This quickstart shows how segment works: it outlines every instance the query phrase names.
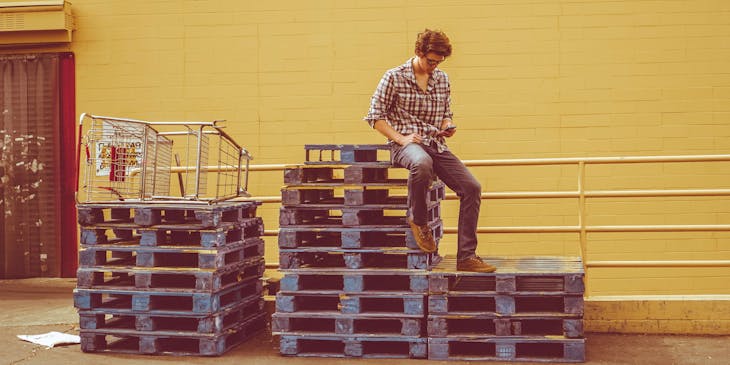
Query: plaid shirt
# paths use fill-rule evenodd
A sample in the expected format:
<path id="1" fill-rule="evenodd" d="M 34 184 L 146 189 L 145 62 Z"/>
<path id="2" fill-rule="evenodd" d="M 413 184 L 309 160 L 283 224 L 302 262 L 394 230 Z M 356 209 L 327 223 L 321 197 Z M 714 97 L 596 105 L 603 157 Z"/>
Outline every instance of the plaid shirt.
<path id="1" fill-rule="evenodd" d="M 387 71 L 379 83 L 371 100 L 369 112 L 364 119 L 373 127 L 376 120 L 385 120 L 398 132 L 404 135 L 417 133 L 423 137 L 423 144 L 429 144 L 435 142 L 439 153 L 447 149 L 444 138 L 436 135 L 439 131 L 444 119 L 452 119 L 453 114 L 450 109 L 450 84 L 447 74 L 439 69 L 435 69 L 428 81 L 427 92 L 423 92 L 417 84 L 412 64 L 413 57 L 402 65 Z"/>

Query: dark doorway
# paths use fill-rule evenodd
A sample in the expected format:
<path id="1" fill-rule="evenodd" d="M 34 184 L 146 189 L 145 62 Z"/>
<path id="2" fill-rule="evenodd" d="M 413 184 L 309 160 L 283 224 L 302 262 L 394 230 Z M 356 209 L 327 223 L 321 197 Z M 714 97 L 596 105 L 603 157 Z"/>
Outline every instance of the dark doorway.
<path id="1" fill-rule="evenodd" d="M 77 234 L 74 192 L 76 183 L 75 144 L 75 70 L 73 53 L 50 53 L 48 54 L 0 55 L 0 277 L 5 278 L 74 276 L 77 263 Z"/>

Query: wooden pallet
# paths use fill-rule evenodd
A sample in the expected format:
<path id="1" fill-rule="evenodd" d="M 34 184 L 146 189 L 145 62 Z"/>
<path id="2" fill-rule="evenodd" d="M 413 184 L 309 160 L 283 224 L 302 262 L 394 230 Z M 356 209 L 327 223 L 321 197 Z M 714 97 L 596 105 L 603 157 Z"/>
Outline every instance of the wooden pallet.
<path id="1" fill-rule="evenodd" d="M 387 145 L 346 145 L 340 144 L 336 145 L 332 144 L 309 144 L 305 146 L 305 164 L 311 165 L 316 164 L 365 164 L 374 165 L 391 166 L 390 157 L 390 147 Z M 378 151 L 385 151 L 383 156 L 378 156 Z"/>
<path id="2" fill-rule="evenodd" d="M 262 296 L 263 284 L 260 277 L 252 277 L 231 285 L 219 291 L 201 291 L 197 290 L 164 288 L 146 290 L 131 288 L 75 288 L 74 293 L 74 306 L 80 310 L 94 310 L 118 313 L 126 313 L 132 311 L 155 311 L 161 314 L 188 314 L 203 313 L 208 314 L 220 311 L 231 306 L 244 299 L 253 296 Z"/>
<path id="3" fill-rule="evenodd" d="M 347 206 L 380 205 L 386 204 L 404 206 L 408 189 L 406 184 L 382 184 L 355 185 L 349 184 L 347 185 L 332 183 L 326 184 L 299 186 L 287 186 L 282 189 L 282 206 L 314 205 L 343 205 Z M 445 198 L 445 185 L 440 181 L 435 181 L 427 192 L 427 201 L 438 202 Z"/>
<path id="4" fill-rule="evenodd" d="M 404 226 L 381 227 L 283 227 L 279 228 L 278 240 L 279 248 L 297 248 L 340 247 L 344 249 L 359 249 L 385 247 L 403 247 L 418 249 L 410 227 Z M 440 240 L 443 236 L 443 223 L 440 219 L 429 222 L 435 240 Z"/>
<path id="5" fill-rule="evenodd" d="M 310 313 L 285 313 L 277 312 L 272 315 L 272 334 L 277 335 L 287 334 L 306 335 L 319 335 L 324 334 L 370 336 L 394 336 L 421 337 L 425 335 L 425 319 L 421 318 L 373 316 L 363 316 L 346 314 Z"/>
<path id="6" fill-rule="evenodd" d="M 386 337 L 344 336 L 328 336 L 324 335 L 314 336 L 307 336 L 283 334 L 280 338 L 280 353 L 286 356 L 309 357 L 331 357 L 396 358 L 427 358 L 427 339 L 399 336 Z"/>
<path id="7" fill-rule="evenodd" d="M 489 294 L 430 294 L 428 300 L 429 314 L 451 314 L 468 315 L 483 314 L 487 315 L 494 314 L 509 316 L 516 314 L 539 314 L 544 316 L 568 314 L 573 315 L 584 315 L 584 302 L 583 295 L 547 294 L 524 295 L 518 294 L 501 295 Z"/>
<path id="8" fill-rule="evenodd" d="M 217 226 L 222 223 L 235 223 L 247 218 L 256 217 L 256 208 L 262 203 L 257 201 L 233 202 L 228 201 L 210 205 L 206 204 L 190 204 L 155 202 L 121 202 L 90 204 L 77 204 L 78 222 L 82 226 L 106 223 L 132 223 L 142 226 L 162 224 L 179 224 L 184 223 L 200 225 L 205 228 Z"/>
<path id="9" fill-rule="evenodd" d="M 86 245 L 127 243 L 148 246 L 174 245 L 185 246 L 194 245 L 204 247 L 215 247 L 242 241 L 248 238 L 262 236 L 264 230 L 262 217 L 254 217 L 235 223 L 223 223 L 216 227 L 204 229 L 186 224 L 178 225 L 160 225 L 145 227 L 140 227 L 130 223 L 102 223 L 92 226 L 81 226 L 81 244 Z"/>
<path id="10" fill-rule="evenodd" d="M 221 333 L 250 318 L 264 311 L 264 300 L 262 296 L 251 296 L 238 301 L 235 305 L 217 312 L 206 314 L 175 314 L 161 313 L 157 311 L 139 312 L 124 312 L 93 310 L 79 310 L 80 330 L 105 330 L 107 334 L 127 333 L 131 330 L 150 332 L 166 332 L 173 331 L 179 333 L 197 334 L 208 333 Z"/>
<path id="11" fill-rule="evenodd" d="M 406 226 L 406 207 L 399 209 L 388 209 L 380 207 L 369 207 L 365 208 L 361 207 L 343 207 L 333 206 L 324 208 L 305 206 L 300 206 L 296 207 L 280 207 L 279 222 L 280 227 L 293 226 L 316 226 L 320 227 L 339 226 L 347 227 L 360 226 L 375 226 L 379 227 L 400 226 Z M 427 221 L 433 221 L 440 219 L 441 213 L 440 204 L 436 203 L 427 206 Z"/>
<path id="12" fill-rule="evenodd" d="M 361 269 L 353 270 L 337 269 L 333 270 L 317 269 L 304 272 L 293 270 L 286 270 L 280 284 L 280 291 L 284 293 L 311 294 L 354 293 L 368 293 L 372 294 L 391 293 L 426 293 L 428 288 L 427 272 L 418 270 L 374 269 Z"/>
<path id="13" fill-rule="evenodd" d="M 444 338 L 429 337 L 428 342 L 428 360 L 458 360 L 487 361 L 518 361 L 541 362 L 585 362 L 585 339 L 571 339 L 553 338 L 534 336 L 536 337 L 504 338 L 495 337 L 485 338 L 456 337 Z"/>
<path id="14" fill-rule="evenodd" d="M 381 183 L 399 185 L 403 185 L 407 183 L 407 178 L 394 178 L 389 175 L 390 166 L 377 165 L 375 166 L 361 165 L 340 165 L 298 165 L 285 167 L 284 172 L 284 184 L 289 186 L 294 185 L 298 185 L 302 186 L 311 184 L 315 185 L 326 184 L 364 184 Z"/>
<path id="15" fill-rule="evenodd" d="M 145 246 L 125 244 L 121 242 L 110 244 L 82 245 L 83 249 L 79 253 L 79 266 L 83 268 L 104 266 L 111 267 L 165 267 L 211 269 L 220 269 L 249 258 L 260 257 L 264 255 L 264 241 L 259 237 L 253 237 L 245 240 L 218 247 L 208 248 L 202 248 L 198 246 Z"/>
<path id="16" fill-rule="evenodd" d="M 314 314 L 357 314 L 361 316 L 372 316 L 379 317 L 383 316 L 402 317 L 424 317 L 426 313 L 426 296 L 422 294 L 410 294 L 406 293 L 354 295 L 348 294 L 322 294 L 318 295 L 312 294 L 286 294 L 279 292 L 276 296 L 276 311 L 283 313 L 296 313 L 301 315 Z"/>
<path id="17" fill-rule="evenodd" d="M 562 336 L 566 338 L 583 338 L 583 323 L 582 318 L 575 316 L 571 318 L 562 318 L 554 316 L 549 317 L 525 315 L 515 315 L 511 317 L 504 317 L 497 315 L 466 315 L 460 314 L 438 315 L 430 314 L 428 318 L 428 337 L 448 337 L 452 336 L 463 337 L 515 336 Z"/>
<path id="18" fill-rule="evenodd" d="M 279 253 L 280 263 L 280 269 L 284 270 L 295 269 L 305 270 L 323 268 L 364 269 L 362 268 L 379 269 L 427 269 L 440 260 L 437 253 L 426 253 L 422 251 L 403 248 L 393 249 L 364 249 L 360 250 L 344 249 L 280 249 Z"/>
<path id="19" fill-rule="evenodd" d="M 188 355 L 199 356 L 219 356 L 251 337 L 266 326 L 266 313 L 263 312 L 236 325 L 221 333 L 190 335 L 186 333 L 182 334 L 173 331 L 165 332 L 117 331 L 111 333 L 103 329 L 97 330 L 80 330 L 82 352 L 100 352 L 184 356 Z"/>
<path id="20" fill-rule="evenodd" d="M 250 278 L 262 277 L 265 267 L 265 263 L 263 257 L 253 257 L 215 269 L 208 269 L 165 267 L 150 267 L 96 266 L 80 268 L 77 271 L 77 288 L 127 288 L 160 290 L 158 289 L 220 290 Z"/>
<path id="21" fill-rule="evenodd" d="M 475 273 L 456 271 L 456 259 L 452 256 L 447 256 L 433 270 L 429 276 L 429 293 L 478 293 L 533 294 L 545 293 L 560 294 L 578 294 L 582 295 L 585 289 L 583 281 L 584 271 L 580 258 L 570 257 L 525 257 L 503 258 L 484 258 L 484 261 L 497 267 L 497 271 L 493 273 Z"/>

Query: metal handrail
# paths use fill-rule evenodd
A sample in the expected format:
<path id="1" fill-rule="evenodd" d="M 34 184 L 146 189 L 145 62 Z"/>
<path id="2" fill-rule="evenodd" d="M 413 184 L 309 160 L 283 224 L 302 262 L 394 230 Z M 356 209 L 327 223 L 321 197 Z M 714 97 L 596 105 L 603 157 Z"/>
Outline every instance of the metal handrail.
<path id="1" fill-rule="evenodd" d="M 586 259 L 587 233 L 598 232 L 686 232 L 709 231 L 730 231 L 730 224 L 698 225 L 610 225 L 594 226 L 585 224 L 585 207 L 587 198 L 626 197 L 685 197 L 708 196 L 730 196 L 730 189 L 643 189 L 621 190 L 585 190 L 585 173 L 586 165 L 603 164 L 665 163 L 684 162 L 717 162 L 730 161 L 730 154 L 715 155 L 653 156 L 597 157 L 517 159 L 493 160 L 463 160 L 465 165 L 471 167 L 501 166 L 556 165 L 578 165 L 578 189 L 573 191 L 482 192 L 481 199 L 524 199 L 547 198 L 576 198 L 580 200 L 579 209 L 579 224 L 571 226 L 522 226 L 500 227 L 478 227 L 477 233 L 580 233 L 581 254 L 586 268 L 653 267 L 730 267 L 730 260 L 637 260 L 633 261 L 619 260 L 599 260 L 591 261 Z M 283 170 L 288 164 L 252 166 L 250 171 L 272 171 Z M 276 196 L 254 198 L 263 202 L 280 203 L 282 198 Z M 457 232 L 456 227 L 444 227 L 444 234 L 452 234 Z M 455 193 L 448 193 L 444 199 L 449 200 L 459 199 Z M 277 230 L 266 230 L 265 235 L 276 236 Z"/>
<path id="2" fill-rule="evenodd" d="M 477 227 L 477 233 L 579 233 L 581 254 L 585 268 L 620 268 L 637 267 L 641 268 L 674 267 L 693 267 L 697 268 L 718 267 L 730 267 L 730 260 L 599 260 L 591 261 L 586 258 L 587 240 L 587 233 L 598 232 L 671 232 L 730 231 L 730 224 L 692 225 L 586 225 L 586 204 L 587 198 L 628 197 L 685 197 L 708 196 L 730 196 L 730 189 L 643 189 L 621 190 L 585 190 L 585 174 L 586 166 L 592 164 L 674 163 L 679 162 L 717 162 L 730 161 L 730 154 L 715 155 L 653 156 L 597 157 L 518 159 L 492 160 L 463 160 L 464 164 L 468 167 L 550 165 L 578 165 L 578 189 L 573 191 L 526 191 L 504 192 L 482 192 L 481 199 L 525 199 L 548 198 L 579 198 L 578 217 L 579 225 L 557 226 L 519 226 L 497 227 Z M 268 165 L 251 165 L 250 171 L 282 171 L 290 164 L 270 164 Z M 266 203 L 281 203 L 281 196 L 252 197 Z M 444 227 L 443 234 L 453 234 L 457 232 L 456 227 Z M 445 200 L 458 200 L 457 194 L 449 193 L 445 195 Z M 264 236 L 277 236 L 278 230 L 265 230 Z M 174 168 L 173 172 L 186 172 L 185 168 Z"/>

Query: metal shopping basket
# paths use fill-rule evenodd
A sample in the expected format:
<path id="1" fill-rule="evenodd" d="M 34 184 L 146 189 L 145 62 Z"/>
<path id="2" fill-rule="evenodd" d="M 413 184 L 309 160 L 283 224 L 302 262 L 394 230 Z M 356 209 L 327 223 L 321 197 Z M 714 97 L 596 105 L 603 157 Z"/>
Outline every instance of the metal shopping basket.
<path id="1" fill-rule="evenodd" d="M 85 113 L 80 116 L 79 129 L 77 200 L 81 203 L 168 201 L 180 200 L 188 202 L 202 202 L 213 203 L 247 195 L 249 163 L 252 156 L 223 131 L 218 121 L 210 122 L 152 122 L 130 119 L 100 116 Z M 171 178 L 174 173 L 178 179 Z"/>

